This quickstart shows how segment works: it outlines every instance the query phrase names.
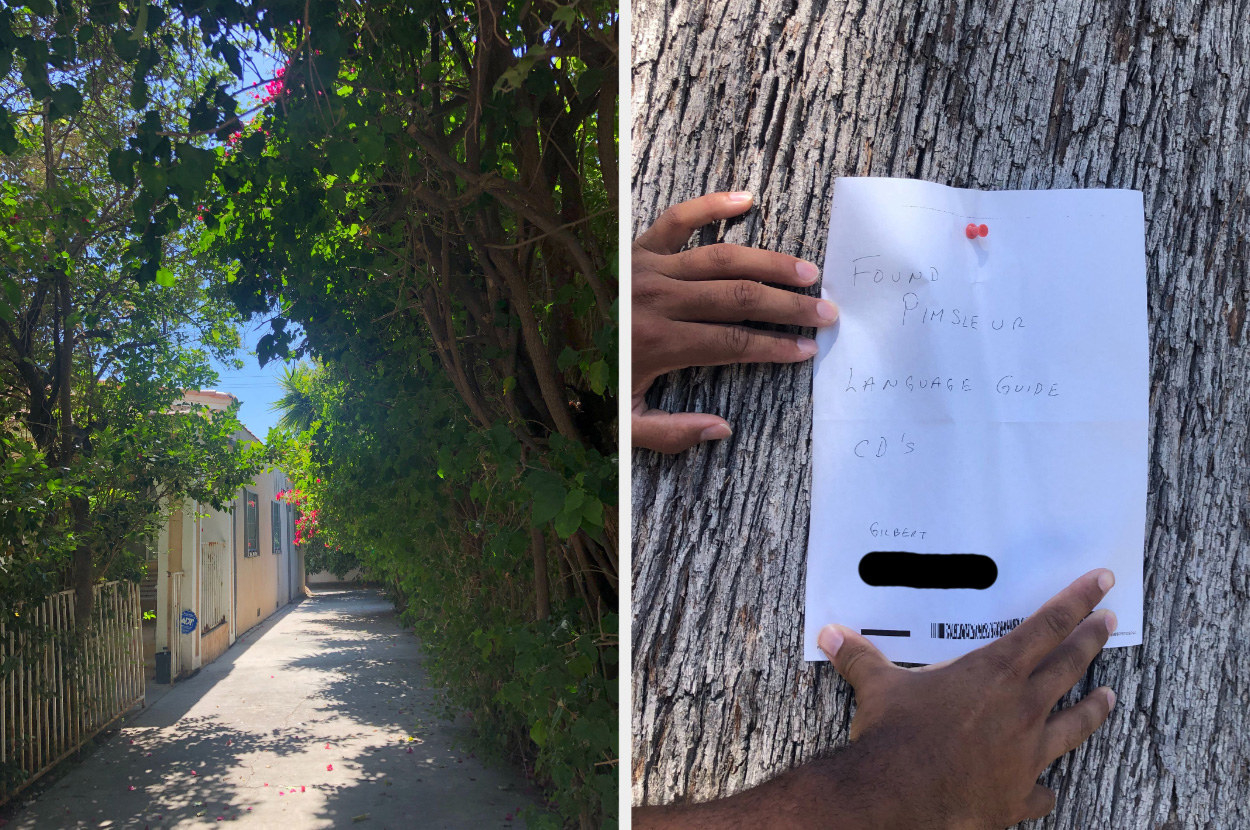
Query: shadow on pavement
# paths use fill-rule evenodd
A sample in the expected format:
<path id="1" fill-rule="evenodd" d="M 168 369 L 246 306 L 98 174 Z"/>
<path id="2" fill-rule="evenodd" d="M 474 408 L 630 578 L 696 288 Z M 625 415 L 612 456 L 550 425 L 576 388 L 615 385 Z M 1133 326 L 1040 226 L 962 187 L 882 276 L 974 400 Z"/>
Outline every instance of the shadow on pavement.
<path id="1" fill-rule="evenodd" d="M 311 828 L 334 827 L 439 828 L 520 827 L 519 809 L 535 804 L 539 798 L 515 771 L 490 767 L 458 748 L 467 736 L 464 730 L 439 718 L 436 693 L 425 684 L 418 641 L 399 627 L 389 603 L 373 591 L 354 591 L 315 597 L 289 608 L 246 635 L 219 660 L 177 686 L 14 816 L 9 828 L 82 827 L 191 828 L 232 821 L 254 827 Z"/>

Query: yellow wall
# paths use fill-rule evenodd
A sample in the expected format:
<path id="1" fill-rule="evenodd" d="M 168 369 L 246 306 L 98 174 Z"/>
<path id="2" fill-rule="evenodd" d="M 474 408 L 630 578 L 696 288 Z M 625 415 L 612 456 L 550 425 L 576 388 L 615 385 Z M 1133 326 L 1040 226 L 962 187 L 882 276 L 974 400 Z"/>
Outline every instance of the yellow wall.
<path id="1" fill-rule="evenodd" d="M 235 502 L 236 516 L 236 637 L 262 621 L 283 605 L 287 598 L 279 596 L 279 569 L 285 566 L 285 558 L 273 553 L 271 508 L 275 493 L 287 486 L 285 477 L 279 470 L 259 474 L 254 485 L 244 489 L 258 495 L 259 519 L 259 556 L 246 557 L 246 504 L 242 492 Z"/>
<path id="2" fill-rule="evenodd" d="M 200 645 L 202 652 L 202 664 L 206 665 L 219 657 L 230 645 L 228 625 L 219 625 L 207 634 L 201 636 Z"/>

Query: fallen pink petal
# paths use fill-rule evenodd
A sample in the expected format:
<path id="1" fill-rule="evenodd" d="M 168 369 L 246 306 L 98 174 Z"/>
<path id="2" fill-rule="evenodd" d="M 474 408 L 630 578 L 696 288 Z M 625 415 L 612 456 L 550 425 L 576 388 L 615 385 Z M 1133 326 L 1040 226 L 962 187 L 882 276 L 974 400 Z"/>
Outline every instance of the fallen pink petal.
<path id="1" fill-rule="evenodd" d="M 328 764 L 327 767 L 327 771 L 333 771 L 333 766 L 332 764 Z"/>

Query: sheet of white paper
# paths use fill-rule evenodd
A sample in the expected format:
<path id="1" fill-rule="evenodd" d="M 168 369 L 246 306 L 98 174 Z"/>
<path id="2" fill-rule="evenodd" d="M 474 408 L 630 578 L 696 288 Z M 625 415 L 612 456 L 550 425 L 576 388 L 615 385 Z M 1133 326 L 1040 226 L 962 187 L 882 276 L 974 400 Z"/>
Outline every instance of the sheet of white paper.
<path id="1" fill-rule="evenodd" d="M 1138 191 L 1094 190 L 983 192 L 900 179 L 839 178 L 835 184 L 821 295 L 839 304 L 840 322 L 819 334 L 814 380 L 813 473 L 805 616 L 806 659 L 824 660 L 815 643 L 821 626 L 833 621 L 862 631 L 895 662 L 929 663 L 961 655 L 1004 633 L 1075 578 L 1096 567 L 1111 567 L 1118 581 L 1102 605 L 1115 611 L 1120 625 L 1108 646 L 1140 645 L 1147 461 L 1148 369 L 1143 201 Z M 988 588 L 870 586 L 861 575 L 861 561 L 868 553 L 977 554 L 992 559 L 998 575 Z M 969 241 L 964 230 L 969 223 L 986 224 L 989 236 Z M 886 562 L 889 583 L 916 575 Z"/>

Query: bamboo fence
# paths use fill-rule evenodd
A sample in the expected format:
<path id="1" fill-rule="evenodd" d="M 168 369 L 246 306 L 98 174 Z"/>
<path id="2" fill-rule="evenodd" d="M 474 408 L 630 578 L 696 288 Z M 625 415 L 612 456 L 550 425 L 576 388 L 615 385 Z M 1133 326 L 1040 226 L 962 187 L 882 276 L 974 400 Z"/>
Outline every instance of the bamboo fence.
<path id="1" fill-rule="evenodd" d="M 128 582 L 109 582 L 95 587 L 95 601 L 90 628 L 80 646 L 75 635 L 75 603 L 73 590 L 56 593 L 32 610 L 33 624 L 28 631 L 12 632 L 0 622 L 0 804 L 6 801 L 96 735 L 101 730 L 144 699 L 144 684 L 139 585 Z"/>

